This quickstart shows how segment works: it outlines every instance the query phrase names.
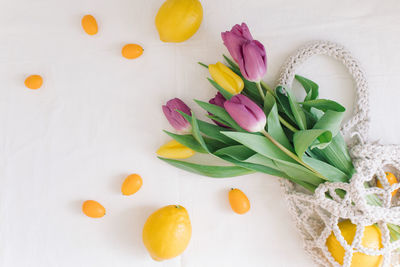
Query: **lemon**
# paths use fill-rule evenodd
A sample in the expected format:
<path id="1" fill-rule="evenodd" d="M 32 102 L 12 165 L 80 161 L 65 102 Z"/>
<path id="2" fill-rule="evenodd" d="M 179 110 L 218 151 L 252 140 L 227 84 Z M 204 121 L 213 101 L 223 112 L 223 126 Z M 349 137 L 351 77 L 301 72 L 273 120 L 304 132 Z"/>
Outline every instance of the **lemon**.
<path id="1" fill-rule="evenodd" d="M 161 41 L 166 42 L 182 42 L 188 39 L 193 35 L 194 35 L 200 26 L 203 16 L 203 9 L 201 3 L 197 0 L 166 0 L 160 8 L 156 16 L 155 22 Z"/>
<path id="2" fill-rule="evenodd" d="M 143 228 L 143 242 L 150 255 L 154 260 L 159 261 L 170 259 L 179 255 L 185 250 L 189 243 L 191 236 L 191 224 L 188 213 L 184 207 L 177 205 L 170 205 L 159 209 L 149 216 Z"/>
<path id="3" fill-rule="evenodd" d="M 378 227 L 373 225 L 364 227 L 364 232 L 361 243 L 363 247 L 373 249 L 378 249 L 382 248 L 381 237 L 381 233 Z M 381 265 L 382 260 L 382 256 L 375 256 L 369 255 L 359 252 L 354 252 L 352 259 L 351 267 L 377 267 Z M 330 252 L 332 256 L 336 261 L 342 265 L 344 258 L 345 254 L 345 250 L 336 238 L 333 232 L 328 238 L 326 242 L 327 247 Z M 346 220 L 339 223 L 338 225 L 342 235 L 348 244 L 352 244 L 356 231 L 356 225 L 352 224 L 350 220 Z"/>

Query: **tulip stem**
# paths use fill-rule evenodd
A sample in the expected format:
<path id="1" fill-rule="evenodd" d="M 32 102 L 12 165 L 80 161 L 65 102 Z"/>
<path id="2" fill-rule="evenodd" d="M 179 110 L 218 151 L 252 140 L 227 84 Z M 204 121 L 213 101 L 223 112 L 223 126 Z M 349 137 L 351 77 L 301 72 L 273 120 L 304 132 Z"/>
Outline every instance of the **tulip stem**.
<path id="1" fill-rule="evenodd" d="M 274 96 L 276 96 L 274 91 L 263 81 L 260 81 L 260 82 L 262 86 L 263 87 Z"/>
<path id="2" fill-rule="evenodd" d="M 261 83 L 260 82 L 256 82 L 256 85 L 259 91 L 259 93 L 262 98 L 263 101 L 265 98 L 265 96 L 263 90 L 261 86 Z"/>
<path id="3" fill-rule="evenodd" d="M 279 115 L 278 114 L 279 120 L 285 127 L 286 127 L 294 133 L 298 131 L 298 129 L 293 126 L 283 118 Z"/>
<path id="4" fill-rule="evenodd" d="M 282 145 L 273 138 L 267 131 L 263 130 L 260 132 L 275 145 L 287 155 L 299 163 L 306 168 L 315 173 L 315 175 L 324 180 L 329 180 L 321 174 L 310 166 L 304 162 L 295 154 Z"/>

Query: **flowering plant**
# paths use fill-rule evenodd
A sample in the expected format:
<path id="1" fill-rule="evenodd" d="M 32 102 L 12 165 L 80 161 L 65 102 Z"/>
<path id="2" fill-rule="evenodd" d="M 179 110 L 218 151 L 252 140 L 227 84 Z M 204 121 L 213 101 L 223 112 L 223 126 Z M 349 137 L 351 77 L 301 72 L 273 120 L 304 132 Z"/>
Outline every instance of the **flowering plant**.
<path id="1" fill-rule="evenodd" d="M 194 101 L 208 113 L 207 117 L 215 123 L 199 120 L 185 104 L 174 105 L 175 109 L 165 114 L 172 125 L 180 134 L 164 131 L 186 149 L 194 152 L 184 154 L 190 156 L 196 152 L 209 154 L 230 163 L 230 166 L 203 165 L 176 159 L 183 159 L 180 146 L 175 154 L 173 148 L 168 150 L 164 145 L 158 152 L 160 159 L 176 167 L 199 174 L 212 177 L 232 177 L 257 172 L 269 174 L 287 179 L 313 193 L 320 184 L 327 182 L 338 182 L 349 183 L 355 171 L 350 155 L 340 129 L 345 109 L 342 105 L 332 100 L 319 98 L 319 86 L 314 82 L 297 74 L 295 78 L 305 90 L 306 96 L 301 102 L 296 99 L 290 88 L 279 86 L 273 90 L 262 80 L 267 70 L 267 59 L 264 46 L 258 41 L 254 40 L 246 24 L 242 23 L 221 34 L 225 45 L 233 59 L 224 56 L 227 66 L 219 62 L 213 65 L 200 64 L 208 69 L 213 79 L 207 78 L 218 92 L 208 103 L 198 100 Z M 400 229 L 397 225 L 388 224 L 392 241 L 398 240 Z M 381 206 L 381 201 L 376 195 L 370 194 L 367 201 L 372 205 Z M 343 198 L 347 192 L 338 190 L 337 194 Z M 190 129 L 183 135 L 181 129 Z M 175 98 L 176 104 L 181 101 Z M 326 198 L 332 197 L 327 193 Z"/>

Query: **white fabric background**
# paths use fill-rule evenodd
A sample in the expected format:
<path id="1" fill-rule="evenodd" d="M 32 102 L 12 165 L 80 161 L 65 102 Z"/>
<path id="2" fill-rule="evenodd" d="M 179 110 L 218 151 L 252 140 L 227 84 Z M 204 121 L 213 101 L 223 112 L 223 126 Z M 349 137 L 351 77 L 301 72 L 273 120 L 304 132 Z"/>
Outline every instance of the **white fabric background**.
<path id="1" fill-rule="evenodd" d="M 290 218 L 275 177 L 257 174 L 232 179 L 211 179 L 180 171 L 158 160 L 153 152 L 169 138 L 160 130 L 170 128 L 159 107 L 170 98 L 180 97 L 201 115 L 192 98 L 207 100 L 215 94 L 205 78 L 209 74 L 195 62 L 215 63 L 226 52 L 220 38 L 220 32 L 229 29 L 236 23 L 246 21 L 255 37 L 265 44 L 268 56 L 268 70 L 266 81 L 273 84 L 285 58 L 305 42 L 318 39 L 340 42 L 353 52 L 365 68 L 371 87 L 372 123 L 371 139 L 381 139 L 385 143 L 400 143 L 399 105 L 400 63 L 400 2 L 396 0 L 333 1 L 245 0 L 203 0 L 204 20 L 198 34 L 183 44 L 166 44 L 159 41 L 153 21 L 161 0 L 115 0 L 111 1 L 69 0 L 0 0 L 0 263 L 1 267 L 83 267 L 136 266 L 140 267 L 311 266 L 311 262 L 302 249 L 302 243 Z M 142 227 L 148 215 L 161 206 L 176 203 L 185 206 L 189 212 L 193 227 L 193 235 L 189 247 L 181 257 L 161 263 L 153 262 L 146 252 L 141 240 Z M 322 97 L 331 97 L 343 103 L 351 111 L 354 94 L 350 77 L 341 65 L 327 58 L 314 58 L 298 72 L 320 83 Z M 239 187 L 249 196 L 252 207 L 248 214 L 239 217 L 230 210 L 226 194 L 230 187 Z M 120 183 L 129 173 L 140 173 L 145 181 L 142 189 L 130 198 L 120 195 Z M 85 217 L 81 212 L 81 203 L 87 199 L 95 199 L 107 207 L 106 217 L 96 220 Z M 146 50 L 141 58 L 130 61 L 121 57 L 120 50 L 125 43 L 140 43 Z M 80 27 L 80 18 L 87 13 L 93 14 L 99 22 L 99 35 L 87 36 Z M 26 89 L 23 83 L 26 76 L 35 73 L 44 76 L 44 86 L 36 91 Z"/>

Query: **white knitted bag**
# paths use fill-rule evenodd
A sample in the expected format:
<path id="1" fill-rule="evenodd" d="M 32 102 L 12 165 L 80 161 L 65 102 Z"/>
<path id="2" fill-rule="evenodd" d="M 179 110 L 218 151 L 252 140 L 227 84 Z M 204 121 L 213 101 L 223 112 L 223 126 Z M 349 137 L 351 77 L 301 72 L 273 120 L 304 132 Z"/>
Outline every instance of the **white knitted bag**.
<path id="1" fill-rule="evenodd" d="M 304 241 L 305 249 L 319 266 L 339 266 L 350 267 L 353 253 L 360 252 L 370 255 L 383 255 L 383 261 L 382 266 L 400 266 L 399 253 L 400 241 L 391 242 L 387 223 L 400 225 L 400 202 L 396 197 L 392 197 L 391 191 L 400 188 L 400 183 L 390 186 L 385 176 L 384 170 L 389 170 L 399 177 L 400 165 L 400 145 L 384 145 L 368 142 L 367 135 L 369 124 L 368 88 L 364 73 L 361 69 L 359 64 L 345 48 L 335 43 L 324 41 L 317 41 L 302 47 L 287 60 L 283 67 L 278 84 L 290 88 L 292 84 L 296 70 L 304 61 L 315 55 L 325 55 L 330 56 L 342 62 L 355 80 L 356 96 L 354 115 L 341 129 L 343 135 L 349 136 L 354 140 L 348 145 L 356 172 L 348 183 L 325 183 L 320 185 L 313 195 L 306 193 L 293 183 L 282 179 L 282 185 L 289 208 Z M 367 249 L 361 245 L 364 227 L 373 224 L 377 224 L 382 232 L 382 242 L 383 248 L 379 250 Z M 338 264 L 333 258 L 326 246 L 326 241 L 332 231 L 345 250 L 344 265 Z M 358 227 L 352 244 L 348 244 L 342 236 L 337 223 L 345 219 L 349 219 Z M 368 204 L 366 196 L 376 194 L 382 202 L 382 207 Z M 347 192 L 343 200 L 335 193 L 335 189 L 341 189 Z M 384 189 L 376 187 L 376 178 L 380 181 Z M 367 182 L 371 184 L 368 189 L 363 185 Z M 332 199 L 325 197 L 328 191 Z"/>

